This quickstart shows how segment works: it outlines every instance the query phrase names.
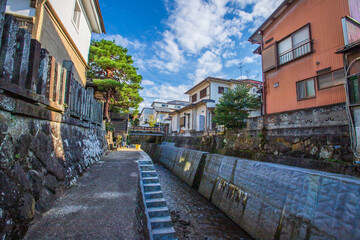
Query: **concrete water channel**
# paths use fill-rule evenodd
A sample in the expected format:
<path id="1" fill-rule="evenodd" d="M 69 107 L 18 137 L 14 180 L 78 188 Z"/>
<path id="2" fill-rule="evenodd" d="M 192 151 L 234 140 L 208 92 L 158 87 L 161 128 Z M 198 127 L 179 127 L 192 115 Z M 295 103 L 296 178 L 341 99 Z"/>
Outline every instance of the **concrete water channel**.
<path id="1" fill-rule="evenodd" d="M 216 239 L 253 239 L 245 231 L 205 198 L 168 170 L 159 164 L 155 164 L 156 169 L 160 182 L 163 193 L 167 203 L 178 239 L 195 239 L 193 240 Z"/>

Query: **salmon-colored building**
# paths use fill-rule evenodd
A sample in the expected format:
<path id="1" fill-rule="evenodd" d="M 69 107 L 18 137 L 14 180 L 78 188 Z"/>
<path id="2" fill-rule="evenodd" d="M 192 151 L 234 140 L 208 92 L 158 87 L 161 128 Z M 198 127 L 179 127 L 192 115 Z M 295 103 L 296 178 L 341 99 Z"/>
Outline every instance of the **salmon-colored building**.
<path id="1" fill-rule="evenodd" d="M 342 23 L 342 18 L 346 16 L 352 17 L 359 21 L 359 0 L 285 0 L 275 11 L 256 31 L 248 40 L 261 46 L 254 53 L 262 54 L 262 66 L 264 82 L 264 110 L 266 114 L 343 103 L 347 100 L 343 83 L 344 79 L 344 67 L 343 56 L 335 52 L 344 46 L 344 39 Z"/>

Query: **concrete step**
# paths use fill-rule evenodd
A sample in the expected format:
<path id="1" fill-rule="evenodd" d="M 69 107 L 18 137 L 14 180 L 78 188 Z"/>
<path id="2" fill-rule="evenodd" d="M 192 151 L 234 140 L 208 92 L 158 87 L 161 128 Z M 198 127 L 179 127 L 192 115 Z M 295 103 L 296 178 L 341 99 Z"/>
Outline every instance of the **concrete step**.
<path id="1" fill-rule="evenodd" d="M 144 177 L 157 177 L 157 175 L 156 171 L 141 171 L 141 176 Z"/>
<path id="2" fill-rule="evenodd" d="M 145 198 L 146 200 L 151 199 L 158 198 L 162 198 L 164 197 L 162 191 L 155 191 L 151 192 L 146 192 L 145 194 Z"/>
<path id="3" fill-rule="evenodd" d="M 139 161 L 138 161 L 140 165 L 151 165 L 154 163 L 152 161 L 146 160 L 141 160 Z"/>
<path id="4" fill-rule="evenodd" d="M 140 165 L 141 172 L 142 171 L 150 171 L 155 170 L 155 166 L 153 165 Z"/>
<path id="5" fill-rule="evenodd" d="M 155 240 L 165 240 L 176 239 L 176 236 L 175 231 L 173 227 L 167 227 L 165 228 L 160 228 L 154 229 L 152 230 L 153 238 Z"/>
<path id="6" fill-rule="evenodd" d="M 170 216 L 170 214 L 169 210 L 167 206 L 163 207 L 154 207 L 148 208 L 148 213 L 150 218 L 156 217 L 169 216 Z"/>
<path id="7" fill-rule="evenodd" d="M 163 198 L 153 198 L 155 199 L 151 199 L 145 200 L 146 205 L 148 208 L 157 207 L 165 207 L 166 205 L 166 200 Z"/>
<path id="8" fill-rule="evenodd" d="M 147 177 L 142 179 L 144 184 L 151 183 L 159 183 L 159 181 L 158 177 Z"/>
<path id="9" fill-rule="evenodd" d="M 144 191 L 147 192 L 156 191 L 160 191 L 161 189 L 161 185 L 158 183 L 146 183 L 148 184 L 143 184 L 144 188 Z"/>
<path id="10" fill-rule="evenodd" d="M 163 216 L 159 217 L 155 217 L 150 219 L 151 228 L 154 229 L 161 228 L 165 228 L 172 227 L 172 221 L 170 216 Z"/>

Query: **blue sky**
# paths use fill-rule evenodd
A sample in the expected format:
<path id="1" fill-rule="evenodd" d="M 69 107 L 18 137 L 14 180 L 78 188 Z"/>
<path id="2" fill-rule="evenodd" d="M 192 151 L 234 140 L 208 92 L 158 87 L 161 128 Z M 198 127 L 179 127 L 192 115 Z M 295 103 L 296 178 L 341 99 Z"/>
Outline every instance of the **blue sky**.
<path id="1" fill-rule="evenodd" d="M 246 41 L 249 37 L 283 0 L 146 0 L 118 0 L 114 1 L 106 0 L 99 0 L 107 33 L 106 35 L 93 35 L 93 39 L 102 39 L 115 40 L 116 43 L 128 49 L 134 60 L 134 64 L 143 78 L 141 94 L 145 101 L 140 105 L 140 110 L 145 106 L 150 106 L 153 101 L 188 100 L 184 92 L 208 76 L 219 77 L 229 79 L 249 78 L 261 80 L 261 57 L 252 53 L 257 46 Z M 241 77 L 239 65 L 242 61 L 243 68 Z"/>

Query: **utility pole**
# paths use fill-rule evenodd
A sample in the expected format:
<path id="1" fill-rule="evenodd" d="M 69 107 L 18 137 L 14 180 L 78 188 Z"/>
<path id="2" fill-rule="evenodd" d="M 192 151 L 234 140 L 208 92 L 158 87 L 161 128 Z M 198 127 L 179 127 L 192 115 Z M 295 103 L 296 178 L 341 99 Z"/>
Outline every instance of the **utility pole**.
<path id="1" fill-rule="evenodd" d="M 256 79 L 257 81 L 260 75 L 258 72 L 256 75 Z"/>
<path id="2" fill-rule="evenodd" d="M 242 68 L 243 70 L 242 62 L 239 63 L 240 75 L 240 81 L 242 78 Z"/>

